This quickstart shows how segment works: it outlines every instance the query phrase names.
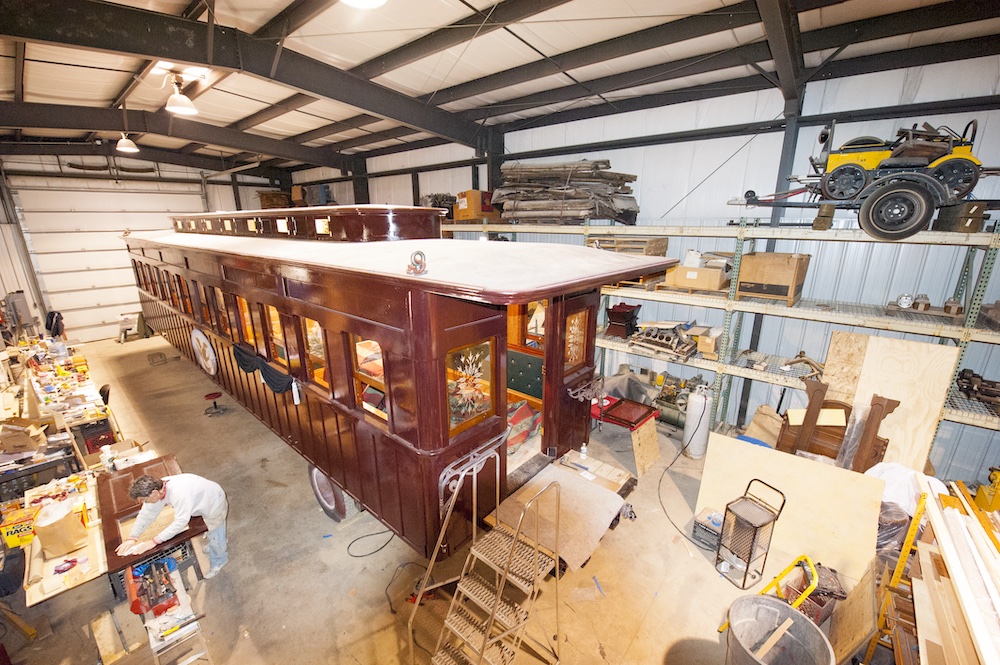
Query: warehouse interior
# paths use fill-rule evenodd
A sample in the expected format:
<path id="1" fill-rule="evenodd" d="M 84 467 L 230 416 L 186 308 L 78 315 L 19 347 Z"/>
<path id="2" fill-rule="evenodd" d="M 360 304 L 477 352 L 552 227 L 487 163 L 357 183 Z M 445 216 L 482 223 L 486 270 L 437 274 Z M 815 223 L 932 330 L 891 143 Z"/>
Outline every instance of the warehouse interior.
<path id="1" fill-rule="evenodd" d="M 556 540 L 535 542 L 557 562 L 527 593 L 524 631 L 488 619 L 500 653 L 509 646 L 519 662 L 606 663 L 893 662 L 1000 664 L 1000 376 L 1000 281 L 994 273 L 1000 242 L 1000 5 L 972 0 L 676 0 L 257 0 L 0 0 L 0 294 L 3 298 L 3 488 L 2 663 L 168 663 L 167 646 L 200 644 L 208 662 L 475 663 L 485 647 L 447 623 L 465 592 L 442 580 L 462 577 L 474 534 L 517 521 L 528 499 L 557 477 Z M 133 453 L 218 483 L 228 496 L 229 563 L 202 551 L 201 531 L 180 539 L 179 596 L 191 604 L 172 641 L 152 610 L 135 612 L 112 540 L 108 508 L 90 505 L 99 555 L 31 553 L 46 543 L 29 500 L 39 492 L 104 495 Z M 432 359 L 454 375 L 474 352 L 488 354 L 502 389 L 489 417 L 456 424 L 455 402 L 426 395 Z M 411 216 L 430 226 L 343 251 L 334 230 L 342 213 L 366 220 Z M 371 458 L 335 458 L 312 433 L 340 441 L 347 421 L 374 433 Z M 823 575 L 798 610 L 760 610 L 813 564 Z M 749 554 L 732 550 L 730 521 L 747 502 L 765 509 Z M 53 383 L 100 395 L 84 417 L 109 429 L 74 427 Z M 485 487 L 448 486 L 446 456 L 459 449 Z M 495 340 L 460 359 L 453 341 L 474 330 Z M 352 341 L 342 361 L 354 377 L 338 385 L 332 332 Z M 323 276 L 329 267 L 371 277 L 368 287 Z M 500 451 L 483 466 L 472 440 L 481 435 Z M 361 368 L 362 343 L 378 352 L 378 377 Z M 34 448 L 70 444 L 63 467 Z M 324 367 L 311 366 L 312 325 L 318 325 Z M 32 581 L 33 564 L 69 569 Z M 406 380 L 389 365 L 402 358 L 413 363 Z M 575 323 L 591 330 L 573 347 Z M 488 649 L 481 662 L 511 662 Z"/>

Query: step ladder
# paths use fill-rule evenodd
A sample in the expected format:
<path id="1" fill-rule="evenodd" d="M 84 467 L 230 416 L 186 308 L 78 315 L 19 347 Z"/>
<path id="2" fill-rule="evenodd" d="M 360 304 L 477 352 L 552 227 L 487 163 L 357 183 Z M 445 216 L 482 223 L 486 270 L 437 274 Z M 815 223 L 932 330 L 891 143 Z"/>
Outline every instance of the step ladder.
<path id="1" fill-rule="evenodd" d="M 471 476 L 474 498 L 478 487 L 478 473 L 489 458 L 496 456 L 496 469 L 499 476 L 499 454 L 496 441 L 490 442 L 442 473 L 441 489 L 453 490 L 442 520 L 442 528 L 432 557 L 419 586 L 409 621 L 410 663 L 415 664 L 413 626 L 422 596 L 430 590 L 458 582 L 431 661 L 433 665 L 511 665 L 523 646 L 553 664 L 559 663 L 558 574 L 555 581 L 556 630 L 553 646 L 543 644 L 526 633 L 530 613 L 544 578 L 555 569 L 558 559 L 559 485 L 552 482 L 527 502 L 515 528 L 498 522 L 492 530 L 479 535 L 477 525 L 473 524 L 473 541 L 461 573 L 450 579 L 431 584 L 432 572 L 463 484 Z M 555 515 L 550 519 L 556 530 L 555 549 L 549 553 L 538 544 L 542 497 L 547 495 L 551 497 L 555 505 Z M 529 534 L 524 533 L 527 515 L 532 515 L 534 524 Z M 498 476 L 496 504 L 499 508 L 499 480 Z"/>
<path id="2" fill-rule="evenodd" d="M 545 576 L 555 570 L 558 553 L 558 537 L 559 483 L 552 482 L 528 501 L 514 529 L 499 523 L 471 547 L 441 632 L 431 665 L 465 665 L 469 664 L 512 665 L 525 637 L 529 616 Z M 539 505 L 541 497 L 553 492 L 555 501 L 556 549 L 549 555 L 538 544 Z M 558 627 L 554 645 L 550 647 L 533 640 L 534 650 L 551 663 L 558 663 Z M 525 518 L 532 511 L 536 530 L 531 540 L 523 534 Z M 558 590 L 556 596 L 557 627 L 558 623 Z"/>

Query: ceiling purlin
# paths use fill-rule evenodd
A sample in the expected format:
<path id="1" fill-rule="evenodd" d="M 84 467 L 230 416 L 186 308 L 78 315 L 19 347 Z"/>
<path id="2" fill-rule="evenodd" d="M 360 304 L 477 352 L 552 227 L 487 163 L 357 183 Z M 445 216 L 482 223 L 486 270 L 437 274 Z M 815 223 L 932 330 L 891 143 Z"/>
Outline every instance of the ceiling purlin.
<path id="1" fill-rule="evenodd" d="M 804 67 L 801 42 L 797 15 L 790 5 L 790 0 L 756 0 L 761 19 L 763 23 L 767 41 L 785 103 L 785 116 L 798 116 L 800 103 L 799 81 L 803 78 L 801 74 Z"/>
<path id="2" fill-rule="evenodd" d="M 736 5 L 691 16 L 593 44 L 443 89 L 419 98 L 440 105 L 552 75 L 679 42 L 760 22 L 754 0 L 747 0 Z"/>
<path id="3" fill-rule="evenodd" d="M 615 100 L 614 106 L 606 104 L 581 107 L 537 117 L 514 121 L 495 126 L 495 130 L 506 132 L 553 125 L 633 111 L 771 88 L 772 84 L 763 76 L 755 75 L 639 97 Z M 993 35 L 954 42 L 894 51 L 890 59 L 881 53 L 826 63 L 815 79 L 832 79 L 879 71 L 934 64 L 978 57 L 1000 55 L 1000 42 Z M 807 79 L 812 75 L 810 70 L 806 72 Z M 999 100 L 995 108 L 1000 108 Z"/>
<path id="4" fill-rule="evenodd" d="M 331 123 L 315 129 L 290 137 L 290 141 L 297 143 L 306 143 L 345 131 L 358 128 L 381 121 L 381 118 L 366 114 L 361 114 L 344 120 Z"/>
<path id="5" fill-rule="evenodd" d="M 0 35 L 112 52 L 123 52 L 152 58 L 206 65 L 207 27 L 200 22 L 93 0 L 0 0 Z M 214 39 L 213 62 L 219 69 L 245 72 L 306 93 L 328 98 L 469 146 L 484 144 L 488 130 L 470 121 L 292 51 L 285 51 L 272 74 L 275 46 L 234 28 L 217 32 Z"/>
<path id="6" fill-rule="evenodd" d="M 104 142 L 99 145 L 93 142 L 0 142 L 0 155 L 28 155 L 121 157 L 121 153 L 115 153 L 114 142 Z M 222 158 L 199 155 L 184 155 L 173 151 L 143 146 L 143 159 L 159 163 L 167 163 L 204 171 L 216 171 L 230 169 L 240 165 L 231 158 Z M 241 172 L 247 175 L 253 175 L 272 179 L 279 179 L 285 174 L 280 170 L 263 166 Z"/>
<path id="7" fill-rule="evenodd" d="M 462 111 L 462 115 L 472 120 L 480 120 L 500 114 L 524 110 L 550 104 L 571 102 L 592 96 L 595 92 L 606 93 L 641 85 L 646 85 L 737 66 L 768 61 L 772 56 L 765 42 L 758 42 L 723 51 L 687 58 L 587 81 L 586 86 L 570 85 L 499 102 L 495 105 Z M 1000 3 L 980 3 L 972 0 L 945 3 L 952 6 L 945 10 L 938 5 L 820 29 L 801 34 L 802 48 L 806 53 L 866 41 L 902 35 L 929 29 L 988 19 L 1000 16 Z M 629 100 L 616 100 L 615 104 L 620 106 Z"/>
<path id="8" fill-rule="evenodd" d="M 354 148 L 359 146 L 368 145 L 388 140 L 395 139 L 414 134 L 419 132 L 411 128 L 401 126 L 392 128 L 382 131 L 372 133 L 331 144 L 326 147 L 339 152 L 345 150 Z"/>
<path id="9" fill-rule="evenodd" d="M 387 53 L 359 65 L 348 71 L 365 79 L 371 79 L 387 72 L 469 40 L 478 35 L 487 33 L 564 3 L 569 0 L 507 0 L 495 6 L 488 14 L 488 20 L 484 23 L 482 13 L 472 15 Z M 255 32 L 255 36 L 282 39 L 302 26 L 295 22 L 286 26 L 281 17 L 295 8 L 299 8 L 298 20 L 305 22 L 333 3 L 319 0 L 299 0 Z M 318 128 L 290 138 L 293 142 L 304 143 L 335 134 L 345 129 L 356 128 L 382 120 L 364 113 L 356 116 Z M 193 83 L 184 91 L 193 99 L 204 92 L 224 78 L 225 74 L 217 73 L 212 79 Z M 326 5 L 311 13 L 307 19 L 305 5 Z M 277 113 L 271 119 L 293 109 L 280 102 L 277 106 L 288 109 Z M 229 126 L 240 128 L 238 124 L 254 118 L 251 116 Z M 195 150 L 203 146 L 184 146 Z M 416 129 L 406 133 L 416 133 Z"/>
<path id="10" fill-rule="evenodd" d="M 0 102 L 0 127 L 17 127 L 122 132 L 126 124 L 135 130 L 210 144 L 230 146 L 258 154 L 270 155 L 337 168 L 341 168 L 346 161 L 344 157 L 331 151 L 299 145 L 276 139 L 200 123 L 163 114 L 141 111 L 120 111 L 115 109 L 49 104 Z"/>
<path id="11" fill-rule="evenodd" d="M 356 66 L 348 71 L 365 79 L 371 79 L 457 45 L 470 41 L 475 37 L 497 30 L 566 3 L 569 0 L 504 0 L 488 11 L 473 14 L 395 49 Z"/>

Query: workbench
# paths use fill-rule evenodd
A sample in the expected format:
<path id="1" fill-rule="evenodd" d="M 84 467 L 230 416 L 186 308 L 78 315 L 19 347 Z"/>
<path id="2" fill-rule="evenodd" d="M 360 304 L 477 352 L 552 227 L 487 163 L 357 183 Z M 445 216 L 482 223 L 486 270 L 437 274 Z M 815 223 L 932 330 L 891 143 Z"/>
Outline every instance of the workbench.
<path id="1" fill-rule="evenodd" d="M 88 539 L 85 548 L 46 561 L 42 556 L 40 541 L 36 538 L 26 547 L 24 588 L 26 606 L 30 607 L 50 598 L 104 575 L 107 571 L 107 563 L 98 511 L 95 485 L 92 479 L 88 484 L 88 488 L 82 497 L 87 507 L 89 518 L 87 531 Z M 55 573 L 55 567 L 67 559 L 80 559 L 87 558 L 87 563 L 79 563 L 73 568 L 62 574 Z M 31 489 L 25 492 L 25 504 L 30 505 L 33 500 L 45 494 L 46 486 Z"/>
<path id="2" fill-rule="evenodd" d="M 166 556 L 172 556 L 177 559 L 179 571 L 194 566 L 197 579 L 202 579 L 202 573 L 190 541 L 208 530 L 202 517 L 193 517 L 184 531 L 149 551 L 138 555 L 119 556 L 115 550 L 123 542 L 121 524 L 135 516 L 141 508 L 141 502 L 128 496 L 128 491 L 132 481 L 142 475 L 149 475 L 158 478 L 180 474 L 181 470 L 173 455 L 167 455 L 98 477 L 98 498 L 109 577 L 116 597 L 125 598 L 124 571 L 126 567 Z"/>

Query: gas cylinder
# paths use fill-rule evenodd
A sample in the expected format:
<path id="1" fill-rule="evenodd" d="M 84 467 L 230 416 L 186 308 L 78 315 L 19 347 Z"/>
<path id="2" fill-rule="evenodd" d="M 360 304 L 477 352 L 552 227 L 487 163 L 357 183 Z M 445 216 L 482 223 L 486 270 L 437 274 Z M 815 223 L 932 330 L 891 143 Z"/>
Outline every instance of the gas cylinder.
<path id="1" fill-rule="evenodd" d="M 709 427 L 713 405 L 713 397 L 709 387 L 702 385 L 696 388 L 695 392 L 691 393 L 688 398 L 683 435 L 684 454 L 693 459 L 700 459 L 705 456 L 708 443 Z"/>

